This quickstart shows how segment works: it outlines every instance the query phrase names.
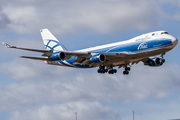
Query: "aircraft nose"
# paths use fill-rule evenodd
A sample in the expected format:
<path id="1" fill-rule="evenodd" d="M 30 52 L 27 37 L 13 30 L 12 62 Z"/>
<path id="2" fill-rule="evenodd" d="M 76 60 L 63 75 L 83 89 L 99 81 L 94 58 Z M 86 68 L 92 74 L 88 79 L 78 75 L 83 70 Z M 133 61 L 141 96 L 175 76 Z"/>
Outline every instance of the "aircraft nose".
<path id="1" fill-rule="evenodd" d="M 177 45 L 178 43 L 178 39 L 177 38 L 173 38 L 172 41 L 173 45 Z"/>

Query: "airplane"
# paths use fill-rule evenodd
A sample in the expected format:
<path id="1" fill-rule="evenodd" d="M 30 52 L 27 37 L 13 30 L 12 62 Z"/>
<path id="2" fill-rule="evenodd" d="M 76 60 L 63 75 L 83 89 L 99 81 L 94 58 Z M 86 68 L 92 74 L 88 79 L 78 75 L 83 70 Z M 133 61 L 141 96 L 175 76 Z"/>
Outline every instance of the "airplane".
<path id="1" fill-rule="evenodd" d="M 141 61 L 142 62 L 146 65 L 150 66 L 151 67 L 157 67 L 162 65 L 165 61 L 164 57 L 165 53 L 169 51 L 175 47 L 178 43 L 178 39 L 177 39 L 165 31 L 158 31 L 152 32 L 135 37 L 129 40 L 117 42 L 109 44 L 93 47 L 88 48 L 80 50 L 72 51 L 68 51 L 66 47 L 56 39 L 52 33 L 46 28 L 41 30 L 40 31 L 44 44 L 45 48 L 44 50 L 36 49 L 23 48 L 14 46 L 10 46 L 10 45 L 4 42 L 3 43 L 7 48 L 11 48 L 30 51 L 35 52 L 41 52 L 43 57 L 37 57 L 21 56 L 19 57 L 25 58 L 44 61 L 46 64 L 63 66 L 81 68 L 90 68 L 99 67 L 98 71 L 97 72 L 102 74 L 106 73 L 113 74 L 117 72 L 117 70 L 113 67 L 117 67 L 119 68 L 123 67 L 124 69 L 123 73 L 124 75 L 128 75 L 132 65 L 137 64 Z M 161 55 L 158 58 L 157 55 Z"/>

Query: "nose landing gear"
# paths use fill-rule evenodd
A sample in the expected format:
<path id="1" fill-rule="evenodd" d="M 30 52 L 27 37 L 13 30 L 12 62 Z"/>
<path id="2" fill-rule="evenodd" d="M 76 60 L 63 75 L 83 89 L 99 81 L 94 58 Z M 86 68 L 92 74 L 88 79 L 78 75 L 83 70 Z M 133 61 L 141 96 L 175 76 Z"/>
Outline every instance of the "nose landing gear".
<path id="1" fill-rule="evenodd" d="M 165 63 L 165 61 L 164 57 L 165 53 L 161 53 L 162 63 Z"/>

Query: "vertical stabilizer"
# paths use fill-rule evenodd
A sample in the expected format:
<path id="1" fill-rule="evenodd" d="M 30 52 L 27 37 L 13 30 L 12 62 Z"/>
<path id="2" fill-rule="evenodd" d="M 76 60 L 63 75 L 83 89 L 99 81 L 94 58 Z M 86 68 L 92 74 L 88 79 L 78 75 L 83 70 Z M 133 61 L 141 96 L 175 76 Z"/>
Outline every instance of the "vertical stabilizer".
<path id="1" fill-rule="evenodd" d="M 39 31 L 41 32 L 41 34 L 45 47 L 46 50 L 50 50 L 61 51 L 67 51 L 67 50 L 54 36 L 48 29 L 43 29 Z"/>

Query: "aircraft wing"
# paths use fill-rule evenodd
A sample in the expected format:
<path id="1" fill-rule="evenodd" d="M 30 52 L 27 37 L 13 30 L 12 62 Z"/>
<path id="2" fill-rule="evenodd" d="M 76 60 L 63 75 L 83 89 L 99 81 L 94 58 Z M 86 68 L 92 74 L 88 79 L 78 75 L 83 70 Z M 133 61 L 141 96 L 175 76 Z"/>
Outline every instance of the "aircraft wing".
<path id="1" fill-rule="evenodd" d="M 42 52 L 40 53 L 49 52 L 51 50 L 40 50 L 36 49 L 22 48 L 14 46 L 10 46 L 10 45 L 4 42 L 3 41 L 3 45 L 7 48 L 12 48 L 24 50 L 36 52 Z"/>
<path id="2" fill-rule="evenodd" d="M 127 55 L 127 53 L 106 53 L 92 52 L 85 52 L 71 51 L 63 51 L 66 55 L 78 57 L 86 58 L 90 57 L 91 54 L 103 54 L 107 56 L 115 56 L 113 55 L 121 56 L 122 57 Z M 11 48 L 23 50 L 35 52 L 38 52 L 46 54 L 49 53 L 48 55 L 42 55 L 43 56 L 48 56 L 50 54 L 54 53 L 53 52 L 53 50 L 44 50 L 36 49 L 24 48 L 13 46 L 10 45 L 4 42 L 3 41 L 3 45 L 7 48 Z M 56 52 L 55 50 L 54 52 Z"/>
<path id="3" fill-rule="evenodd" d="M 88 65 L 93 63 L 91 62 L 90 58 L 94 55 L 99 54 L 101 54 L 105 55 L 107 60 L 110 59 L 116 58 L 119 57 L 123 58 L 124 57 L 128 56 L 129 54 L 125 52 L 117 53 L 109 53 L 93 52 L 89 52 L 73 51 L 60 51 L 63 52 L 67 57 L 68 55 L 67 59 L 68 59 L 73 56 L 76 57 L 78 57 L 72 62 L 81 63 L 79 64 L 84 64 Z M 55 52 L 57 51 L 49 50 L 44 50 L 34 49 L 24 48 L 13 46 L 10 45 L 4 42 L 3 41 L 3 45 L 8 48 L 12 48 L 17 49 L 24 50 L 28 51 L 37 52 L 43 53 L 42 56 L 46 56 L 46 58 L 38 57 L 20 56 L 23 58 L 33 59 L 36 60 L 51 61 L 53 60 L 51 58 L 47 58 L 50 56 Z M 58 50 L 57 52 L 59 52 Z"/>
<path id="4" fill-rule="evenodd" d="M 10 45 L 4 42 L 3 41 L 3 45 L 7 48 L 11 48 L 23 50 L 35 52 L 45 53 L 41 56 L 49 56 L 53 54 L 53 52 L 57 52 L 56 51 L 50 50 L 44 50 L 34 49 L 24 48 L 13 46 Z M 66 55 L 78 57 L 86 57 L 90 55 L 90 53 L 88 52 L 81 52 L 67 51 L 63 51 Z"/>
<path id="5" fill-rule="evenodd" d="M 51 50 L 44 50 L 34 49 L 24 48 L 13 46 L 10 45 L 4 42 L 3 41 L 3 45 L 7 48 L 11 48 L 23 50 L 35 52 L 45 53 L 41 56 L 48 56 L 52 54 L 54 52 Z"/>

